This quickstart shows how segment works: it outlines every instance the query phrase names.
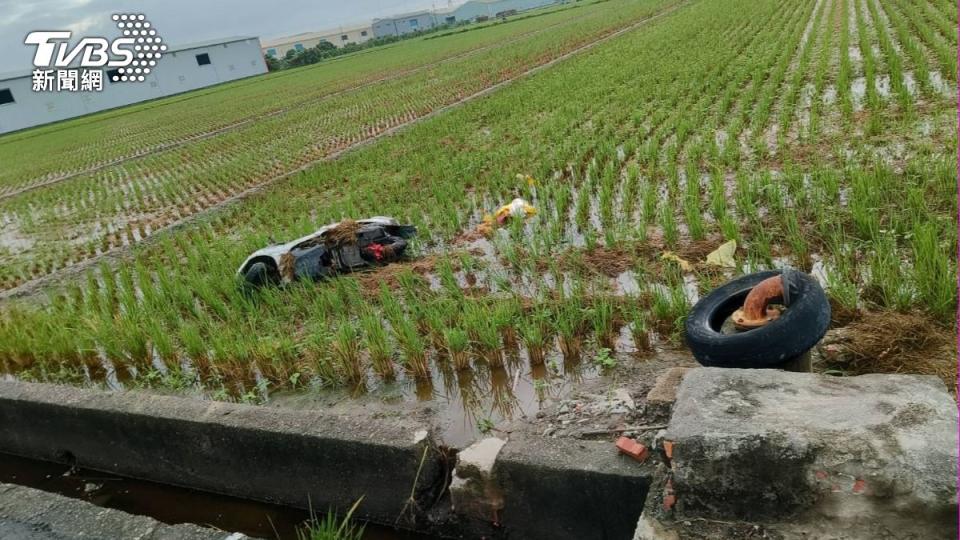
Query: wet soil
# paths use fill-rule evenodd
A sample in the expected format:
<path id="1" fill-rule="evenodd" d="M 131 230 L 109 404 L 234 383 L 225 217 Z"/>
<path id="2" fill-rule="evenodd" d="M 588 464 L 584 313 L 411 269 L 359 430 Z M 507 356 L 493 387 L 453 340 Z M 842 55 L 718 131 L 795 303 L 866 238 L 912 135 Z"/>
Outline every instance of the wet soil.
<path id="1" fill-rule="evenodd" d="M 478 367 L 470 371 L 445 373 L 436 369 L 432 382 L 399 381 L 367 388 L 359 395 L 354 391 L 324 389 L 271 394 L 267 406 L 307 409 L 318 408 L 339 415 L 367 418 L 416 418 L 433 427 L 438 437 L 449 447 L 461 449 L 488 434 L 506 438 L 515 433 L 554 437 L 613 440 L 618 433 L 634 431 L 636 426 L 648 426 L 654 419 L 646 415 L 643 406 L 645 396 L 661 373 L 672 367 L 697 365 L 688 352 L 663 348 L 647 356 L 625 351 L 621 339 L 620 352 L 612 353 L 617 366 L 603 369 L 586 355 L 578 360 L 565 360 L 557 350 L 547 354 L 544 365 L 530 367 L 525 350 L 520 350 L 513 360 L 507 359 L 503 368 Z"/>

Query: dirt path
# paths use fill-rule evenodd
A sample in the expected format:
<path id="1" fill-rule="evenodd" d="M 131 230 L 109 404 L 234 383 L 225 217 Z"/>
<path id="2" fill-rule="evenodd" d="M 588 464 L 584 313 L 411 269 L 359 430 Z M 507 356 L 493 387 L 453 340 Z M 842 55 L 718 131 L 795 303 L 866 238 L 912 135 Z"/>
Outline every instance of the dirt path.
<path id="1" fill-rule="evenodd" d="M 135 244 L 117 246 L 89 259 L 63 268 L 57 271 L 23 283 L 13 288 L 0 292 L 0 301 L 31 296 L 39 292 L 42 287 L 52 282 L 73 276 L 103 261 L 114 263 L 126 257 L 134 245 L 143 245 L 155 240 L 162 233 L 173 231 L 205 219 L 212 214 L 260 192 L 277 182 L 286 179 L 309 169 L 319 162 L 337 159 L 343 155 L 371 144 L 383 137 L 390 136 L 419 122 L 427 120 L 467 103 L 486 96 L 518 81 L 532 76 L 572 57 L 588 51 L 601 44 L 632 31 L 650 22 L 667 15 L 688 4 L 688 0 L 681 0 L 656 14 L 609 33 L 543 63 L 461 99 L 383 131 L 369 138 L 362 140 L 310 161 L 297 168 L 266 180 L 217 203 L 202 212 L 191 215 L 160 228 L 144 240 Z"/>

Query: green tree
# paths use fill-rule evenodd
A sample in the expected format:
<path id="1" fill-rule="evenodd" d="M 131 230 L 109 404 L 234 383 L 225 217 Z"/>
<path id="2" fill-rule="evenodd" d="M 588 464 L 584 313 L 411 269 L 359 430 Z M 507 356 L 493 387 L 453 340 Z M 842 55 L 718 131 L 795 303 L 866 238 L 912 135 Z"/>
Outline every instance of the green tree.
<path id="1" fill-rule="evenodd" d="M 267 67 L 269 71 L 276 71 L 284 69 L 285 66 L 282 60 L 278 59 L 271 55 L 265 55 L 264 57 Z"/>

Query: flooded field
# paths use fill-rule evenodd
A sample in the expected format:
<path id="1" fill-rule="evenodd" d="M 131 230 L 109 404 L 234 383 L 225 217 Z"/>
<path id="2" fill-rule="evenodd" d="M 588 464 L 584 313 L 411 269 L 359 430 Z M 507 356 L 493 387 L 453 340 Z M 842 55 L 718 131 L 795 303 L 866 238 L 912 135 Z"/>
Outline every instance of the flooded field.
<path id="1" fill-rule="evenodd" d="M 113 136 L 85 137 L 86 129 L 111 135 L 134 128 L 115 118 L 65 126 L 51 142 L 50 156 L 72 156 L 60 170 L 32 156 L 25 138 L 0 138 L 0 158 L 11 163 L 0 203 L 0 370 L 5 378 L 121 389 L 138 388 L 261 405 L 332 403 L 436 404 L 449 441 L 461 442 L 586 389 L 608 386 L 626 369 L 633 385 L 647 384 L 656 372 L 637 374 L 635 366 L 673 364 L 685 355 L 683 324 L 692 305 L 715 287 L 747 272 L 788 266 L 813 274 L 827 292 L 834 312 L 833 333 L 850 332 L 849 354 L 835 354 L 825 368 L 840 376 L 877 370 L 936 374 L 955 387 L 955 349 L 944 345 L 955 327 L 956 289 L 956 39 L 943 6 L 871 0 L 762 1 L 743 9 L 733 2 L 610 0 L 547 15 L 551 30 L 505 25 L 470 32 L 469 43 L 445 44 L 442 64 L 409 66 L 410 76 L 382 77 L 390 58 L 356 67 L 350 83 L 331 83 L 323 65 L 295 72 L 277 110 L 226 111 L 212 103 L 191 129 L 171 127 L 187 114 L 176 102 L 139 113 L 169 130 L 169 138 L 131 149 Z M 299 281 L 250 293 L 237 285 L 237 268 L 254 250 L 311 233 L 327 223 L 387 214 L 418 228 L 405 261 L 317 283 Z M 904 361 L 872 360 L 878 320 L 908 320 L 933 338 L 913 341 L 885 335 Z M 246 96 L 285 87 L 277 78 L 221 91 Z M 497 221 L 497 209 L 520 197 L 532 210 Z M 95 140 L 77 149 L 63 141 Z M 421 40 L 396 47 L 425 48 Z"/>

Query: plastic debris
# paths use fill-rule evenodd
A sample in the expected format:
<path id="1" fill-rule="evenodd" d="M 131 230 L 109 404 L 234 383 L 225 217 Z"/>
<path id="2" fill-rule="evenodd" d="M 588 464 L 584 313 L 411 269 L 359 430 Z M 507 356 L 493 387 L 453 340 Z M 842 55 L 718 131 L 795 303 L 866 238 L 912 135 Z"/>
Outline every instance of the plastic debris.
<path id="1" fill-rule="evenodd" d="M 483 217 L 483 222 L 477 227 L 477 231 L 485 236 L 489 236 L 496 227 L 504 224 L 508 219 L 515 218 L 521 218 L 525 219 L 537 214 L 537 209 L 522 198 L 515 198 L 509 203 L 500 207 L 493 215 L 488 214 Z"/>
<path id="2" fill-rule="evenodd" d="M 736 240 L 730 240 L 723 244 L 706 256 L 706 264 L 728 268 L 736 268 L 736 263 L 734 256 L 737 246 Z"/>
<path id="3" fill-rule="evenodd" d="M 662 260 L 676 262 L 680 266 L 682 271 L 689 272 L 693 270 L 692 266 L 689 262 L 670 251 L 666 251 L 662 253 L 661 258 Z"/>
<path id="4" fill-rule="evenodd" d="M 508 218 L 515 217 L 521 217 L 525 218 L 530 217 L 536 214 L 537 210 L 525 200 L 521 198 L 514 198 L 509 204 L 501 206 L 496 212 L 495 217 L 498 224 L 503 224 Z"/>

